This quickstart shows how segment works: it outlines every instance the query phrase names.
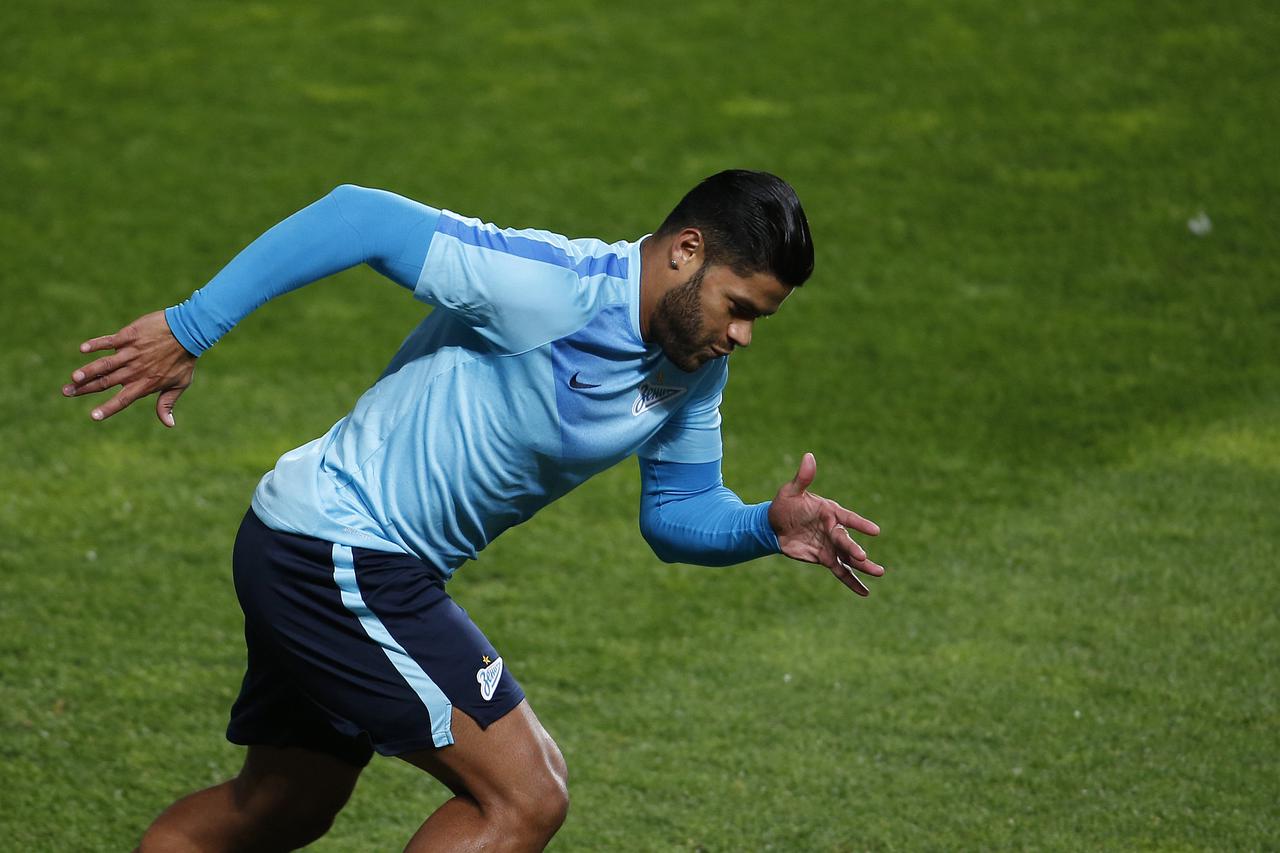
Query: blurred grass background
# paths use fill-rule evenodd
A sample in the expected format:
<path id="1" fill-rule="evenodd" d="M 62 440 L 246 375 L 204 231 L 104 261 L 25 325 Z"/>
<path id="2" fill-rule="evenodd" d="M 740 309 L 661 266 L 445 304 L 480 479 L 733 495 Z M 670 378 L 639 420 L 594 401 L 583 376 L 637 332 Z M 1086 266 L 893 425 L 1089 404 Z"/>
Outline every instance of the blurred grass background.
<path id="1" fill-rule="evenodd" d="M 502 652 L 569 760 L 573 808 L 554 850 L 1264 849 L 1277 845 L 1280 481 L 1279 12 L 1274 4 L 1049 0 L 774 4 L 704 0 L 670 8 L 579 2 L 463 5 L 17 2 L 0 9 L 0 304 L 7 328 L 0 354 L 0 752 L 0 845 L 15 850 L 124 850 L 172 798 L 235 773 L 241 754 L 221 737 L 244 661 L 229 567 L 231 539 L 256 481 L 281 453 L 323 432 L 375 377 L 423 307 L 368 270 L 353 271 L 270 304 L 207 355 L 169 433 L 144 404 L 100 426 L 57 390 L 81 360 L 76 344 L 185 297 L 263 229 L 344 181 L 379 186 L 499 224 L 617 240 L 649 232 L 695 180 L 726 167 L 768 168 L 793 182 L 805 203 L 819 251 L 815 278 L 736 356 L 725 408 L 726 480 L 750 501 L 769 497 L 808 449 L 820 460 L 816 488 L 878 521 L 885 532 L 871 551 L 891 572 L 862 602 L 821 571 L 775 558 L 724 571 L 659 565 L 638 536 L 635 464 L 606 473 L 498 542 L 450 586 Z M 415 770 L 377 759 L 320 851 L 398 849 L 445 793 Z"/>

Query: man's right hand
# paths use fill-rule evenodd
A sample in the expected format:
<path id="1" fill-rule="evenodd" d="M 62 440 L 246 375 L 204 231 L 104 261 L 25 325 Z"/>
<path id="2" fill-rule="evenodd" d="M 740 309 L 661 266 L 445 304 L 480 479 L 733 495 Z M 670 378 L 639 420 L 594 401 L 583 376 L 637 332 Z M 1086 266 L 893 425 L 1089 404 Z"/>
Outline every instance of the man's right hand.
<path id="1" fill-rule="evenodd" d="M 93 409 L 90 416 L 96 421 L 105 420 L 145 396 L 159 392 L 156 408 L 157 416 L 166 427 L 175 427 L 173 408 L 179 396 L 192 382 L 196 360 L 174 337 L 161 310 L 138 318 L 114 334 L 91 339 L 79 345 L 81 354 L 114 349 L 112 354 L 96 359 L 73 372 L 71 384 L 63 386 L 62 394 L 69 397 L 104 391 L 118 385 L 121 389 L 115 396 Z"/>

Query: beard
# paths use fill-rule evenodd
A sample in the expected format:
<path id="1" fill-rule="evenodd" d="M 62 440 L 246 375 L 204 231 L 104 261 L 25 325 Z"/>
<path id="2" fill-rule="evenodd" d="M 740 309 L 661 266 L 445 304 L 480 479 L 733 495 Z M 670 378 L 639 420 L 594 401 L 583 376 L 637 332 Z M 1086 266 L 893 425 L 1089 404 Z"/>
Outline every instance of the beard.
<path id="1" fill-rule="evenodd" d="M 695 372 L 707 359 L 701 355 L 714 344 L 715 335 L 706 333 L 701 304 L 701 287 L 707 266 L 706 262 L 684 283 L 666 292 L 661 299 L 652 318 L 653 339 L 661 346 L 666 358 L 684 372 Z"/>

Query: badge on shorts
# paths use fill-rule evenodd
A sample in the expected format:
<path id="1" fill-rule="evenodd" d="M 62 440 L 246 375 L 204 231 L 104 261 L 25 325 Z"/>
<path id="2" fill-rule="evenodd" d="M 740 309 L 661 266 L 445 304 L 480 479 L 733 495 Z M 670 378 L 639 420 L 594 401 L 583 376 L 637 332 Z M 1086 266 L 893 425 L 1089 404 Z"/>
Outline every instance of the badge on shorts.
<path id="1" fill-rule="evenodd" d="M 503 671 L 503 659 L 499 656 L 486 666 L 479 669 L 476 674 L 476 679 L 480 687 L 480 692 L 483 700 L 487 701 L 491 700 L 495 692 Z M 487 655 L 483 659 L 488 660 Z"/>

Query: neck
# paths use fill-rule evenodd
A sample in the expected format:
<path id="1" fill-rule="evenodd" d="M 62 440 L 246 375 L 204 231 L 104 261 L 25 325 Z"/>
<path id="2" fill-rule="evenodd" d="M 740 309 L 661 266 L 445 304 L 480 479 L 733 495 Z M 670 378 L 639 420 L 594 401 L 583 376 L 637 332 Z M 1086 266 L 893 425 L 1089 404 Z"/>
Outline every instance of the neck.
<path id="1" fill-rule="evenodd" d="M 639 316 L 641 336 L 645 342 L 649 342 L 650 320 L 663 294 L 671 285 L 668 262 L 669 248 L 664 241 L 660 241 L 651 235 L 642 242 L 640 251 L 641 265 Z"/>

